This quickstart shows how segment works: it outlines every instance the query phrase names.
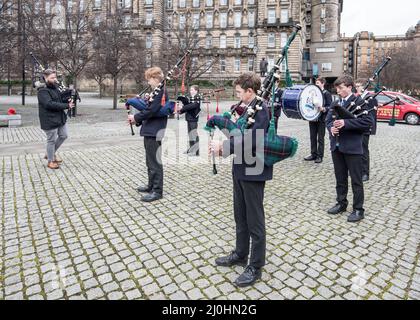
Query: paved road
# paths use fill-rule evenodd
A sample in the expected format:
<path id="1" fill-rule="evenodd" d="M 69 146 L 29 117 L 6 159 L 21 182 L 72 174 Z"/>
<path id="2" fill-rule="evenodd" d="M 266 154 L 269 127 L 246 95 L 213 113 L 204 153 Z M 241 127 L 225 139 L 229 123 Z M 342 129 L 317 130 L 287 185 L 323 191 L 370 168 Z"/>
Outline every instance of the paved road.
<path id="1" fill-rule="evenodd" d="M 214 258 L 231 250 L 234 243 L 234 225 L 232 211 L 232 187 L 229 159 L 219 163 L 219 174 L 214 177 L 205 151 L 199 159 L 188 159 L 182 153 L 187 142 L 185 121 L 170 120 L 170 130 L 164 143 L 165 199 L 149 204 L 142 203 L 134 188 L 146 180 L 142 140 L 138 136 L 132 137 L 122 120 L 108 122 L 70 122 L 70 138 L 64 145 L 60 155 L 65 159 L 60 171 L 47 170 L 43 159 L 43 134 L 35 125 L 14 129 L 0 128 L 0 259 L 0 299 L 311 299 L 420 299 L 420 237 L 419 200 L 420 128 L 416 126 L 378 124 L 378 135 L 371 139 L 372 168 L 371 180 L 365 184 L 366 202 L 366 218 L 359 224 L 347 224 L 346 213 L 333 218 L 324 211 L 334 204 L 334 180 L 331 158 L 327 153 L 324 163 L 317 165 L 301 160 L 309 151 L 309 135 L 306 121 L 281 119 L 279 133 L 297 137 L 300 143 L 297 155 L 276 165 L 273 179 L 266 187 L 267 262 L 261 282 L 250 288 L 238 289 L 231 284 L 243 269 L 215 267 Z M 204 152 L 206 145 L 206 134 L 201 132 L 201 147 Z M 103 111 L 104 118 L 114 111 Z"/>

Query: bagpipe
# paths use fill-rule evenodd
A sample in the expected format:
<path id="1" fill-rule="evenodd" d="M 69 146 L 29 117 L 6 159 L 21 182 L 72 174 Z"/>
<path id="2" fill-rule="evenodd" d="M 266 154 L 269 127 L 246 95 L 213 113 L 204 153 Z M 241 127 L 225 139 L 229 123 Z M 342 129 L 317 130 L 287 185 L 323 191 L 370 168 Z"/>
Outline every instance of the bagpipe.
<path id="1" fill-rule="evenodd" d="M 267 103 L 271 99 L 271 106 L 272 110 L 271 114 L 274 115 L 274 103 L 275 83 L 280 77 L 279 73 L 283 61 L 287 61 L 287 56 L 289 48 L 301 28 L 301 25 L 295 25 L 294 29 L 280 55 L 277 61 L 266 77 L 255 99 L 250 103 L 241 116 L 236 122 L 231 121 L 231 117 L 241 105 L 240 103 L 229 112 L 225 112 L 222 116 L 216 115 L 210 118 L 204 128 L 212 134 L 215 127 L 219 128 L 227 137 L 242 135 L 254 125 L 256 114 L 263 109 L 263 103 Z M 264 136 L 264 154 L 262 155 L 257 153 L 257 157 L 263 157 L 265 166 L 271 166 L 278 162 L 293 156 L 296 152 L 298 147 L 298 141 L 294 138 L 286 136 L 281 136 L 276 134 L 275 123 L 274 117 L 271 117 L 270 124 L 268 131 Z M 286 71 L 286 78 L 291 82 L 290 74 Z M 213 167 L 216 165 L 213 162 Z"/>
<path id="2" fill-rule="evenodd" d="M 32 59 L 34 67 L 34 72 L 32 78 L 33 88 L 39 89 L 46 86 L 45 80 L 43 74 L 46 69 L 35 56 L 31 51 L 29 54 Z M 78 91 L 74 88 L 69 88 L 64 85 L 62 80 L 57 80 L 56 85 L 60 93 L 61 101 L 64 103 L 68 103 L 71 99 L 74 103 L 77 100 L 81 101 Z M 67 114 L 68 117 L 71 118 L 71 114 L 70 109 Z"/>
<path id="3" fill-rule="evenodd" d="M 359 97 L 358 102 L 353 101 L 348 107 L 347 109 L 340 105 L 338 101 L 333 102 L 331 106 L 333 114 L 334 119 L 353 119 L 358 118 L 364 115 L 368 115 L 371 111 L 376 111 L 378 107 L 377 103 L 369 103 L 372 101 L 380 94 L 387 89 L 384 87 L 380 87 L 379 81 L 379 77 L 381 72 L 389 62 L 391 59 L 391 57 L 386 57 L 385 59 L 378 67 L 374 72 L 373 76 L 367 80 L 366 84 L 363 86 L 362 93 Z M 372 84 L 375 84 L 375 90 L 374 94 L 369 93 L 368 89 Z M 375 79 L 377 82 L 375 83 Z"/>
<path id="4" fill-rule="evenodd" d="M 140 94 L 137 97 L 127 100 L 126 107 L 130 116 L 131 112 L 131 106 L 140 111 L 144 111 L 154 100 L 165 87 L 166 86 L 166 82 L 172 79 L 173 74 L 175 71 L 187 57 L 187 56 L 191 54 L 191 50 L 187 50 L 185 54 L 177 61 L 173 68 L 169 70 L 167 74 L 164 78 L 153 90 L 153 91 L 144 98 L 140 97 L 148 90 L 149 86 Z M 174 113 L 175 109 L 175 102 L 171 101 L 166 101 L 164 93 L 161 102 L 162 107 L 156 115 L 158 117 L 166 117 Z M 132 136 L 134 135 L 134 131 L 131 123 L 130 122 Z M 136 123 L 136 126 L 140 126 L 142 124 Z"/>

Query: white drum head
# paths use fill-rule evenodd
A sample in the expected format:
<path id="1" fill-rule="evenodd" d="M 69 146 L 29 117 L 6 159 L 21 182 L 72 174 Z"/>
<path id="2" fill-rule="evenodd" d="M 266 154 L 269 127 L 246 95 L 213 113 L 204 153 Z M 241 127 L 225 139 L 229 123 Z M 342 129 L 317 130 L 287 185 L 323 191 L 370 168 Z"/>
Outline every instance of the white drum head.
<path id="1" fill-rule="evenodd" d="M 324 98 L 321 90 L 315 85 L 310 84 L 305 87 L 301 93 L 299 102 L 299 106 L 300 112 L 302 116 L 305 120 L 312 121 L 316 120 L 320 116 L 321 112 L 318 106 L 322 107 L 324 104 Z"/>

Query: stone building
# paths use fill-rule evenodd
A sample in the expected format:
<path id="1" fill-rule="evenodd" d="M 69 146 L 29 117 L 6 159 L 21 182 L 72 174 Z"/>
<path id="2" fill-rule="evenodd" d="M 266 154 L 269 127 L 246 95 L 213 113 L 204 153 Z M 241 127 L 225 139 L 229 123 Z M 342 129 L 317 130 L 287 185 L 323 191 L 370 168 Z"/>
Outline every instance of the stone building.
<path id="1" fill-rule="evenodd" d="M 402 47 L 406 47 L 412 43 L 417 44 L 417 50 L 420 50 L 420 20 L 415 27 L 410 27 L 406 33 L 402 35 L 375 36 L 372 32 L 364 31 L 356 33 L 354 37 L 348 38 L 342 38 L 343 48 L 343 70 L 356 78 L 361 77 L 366 77 L 370 76 L 371 70 L 371 65 L 376 66 L 387 56 L 392 56 L 392 52 Z"/>

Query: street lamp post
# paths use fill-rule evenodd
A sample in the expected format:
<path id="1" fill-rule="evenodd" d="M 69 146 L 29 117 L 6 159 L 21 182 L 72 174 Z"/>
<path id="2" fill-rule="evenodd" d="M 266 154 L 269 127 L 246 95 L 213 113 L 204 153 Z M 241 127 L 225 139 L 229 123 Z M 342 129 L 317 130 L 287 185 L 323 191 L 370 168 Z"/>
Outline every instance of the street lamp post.
<path id="1" fill-rule="evenodd" d="M 22 0 L 18 0 L 17 4 L 18 6 L 17 11 L 18 9 L 18 30 L 20 37 L 21 60 L 22 72 L 22 103 L 23 107 L 25 105 L 26 87 L 25 60 L 26 51 L 25 44 L 26 39 L 25 21 L 23 15 L 23 4 Z"/>

